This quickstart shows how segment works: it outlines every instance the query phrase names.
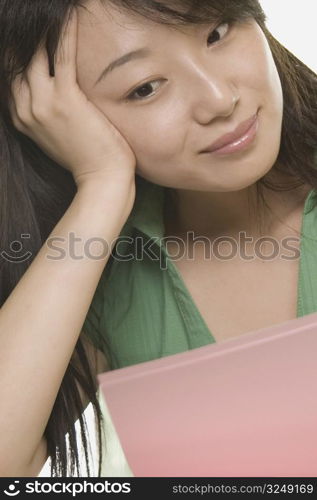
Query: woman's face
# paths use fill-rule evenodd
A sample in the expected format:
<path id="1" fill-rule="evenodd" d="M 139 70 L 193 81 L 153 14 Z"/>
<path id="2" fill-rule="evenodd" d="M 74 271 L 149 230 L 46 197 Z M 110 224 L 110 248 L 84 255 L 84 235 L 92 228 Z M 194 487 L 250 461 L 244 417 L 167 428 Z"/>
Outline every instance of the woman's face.
<path id="1" fill-rule="evenodd" d="M 275 163 L 280 145 L 283 105 L 282 89 L 272 55 L 263 32 L 254 20 L 230 26 L 213 24 L 195 25 L 173 28 L 125 13 L 97 0 L 88 0 L 85 5 L 89 12 L 79 9 L 78 51 L 77 55 L 78 83 L 86 95 L 114 124 L 129 143 L 137 158 L 137 174 L 159 185 L 182 189 L 219 192 L 240 190 L 250 186 L 267 173 Z M 230 154 L 202 153 L 207 148 L 225 134 L 234 131 L 239 124 L 251 118 L 258 112 L 258 129 L 254 140 L 244 150 Z M 130 52 L 142 49 L 140 53 L 111 69 L 101 79 L 100 76 L 112 62 Z"/>

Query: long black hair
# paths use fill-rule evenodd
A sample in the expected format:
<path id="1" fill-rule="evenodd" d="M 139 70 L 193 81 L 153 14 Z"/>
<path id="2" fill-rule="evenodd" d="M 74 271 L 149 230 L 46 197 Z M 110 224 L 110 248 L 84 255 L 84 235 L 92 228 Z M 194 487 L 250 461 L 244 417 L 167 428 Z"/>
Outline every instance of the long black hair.
<path id="1" fill-rule="evenodd" d="M 8 107 L 12 80 L 20 73 L 24 73 L 41 42 L 45 40 L 50 66 L 50 73 L 54 75 L 54 56 L 62 28 L 73 8 L 85 8 L 85 3 L 77 0 L 0 0 L 0 178 L 1 244 L 2 250 L 9 250 L 11 242 L 19 240 L 24 232 L 32 236 L 24 242 L 24 249 L 33 256 L 25 261 L 13 264 L 0 257 L 0 306 L 4 303 L 70 204 L 76 192 L 76 186 L 70 173 L 52 160 L 29 139 L 13 127 Z M 284 114 L 280 152 L 276 165 L 299 184 L 307 183 L 317 189 L 317 176 L 313 158 L 316 147 L 316 75 L 277 41 L 268 31 L 265 24 L 265 14 L 257 0 L 99 0 L 138 15 L 156 22 L 175 25 L 221 20 L 240 22 L 253 18 L 259 24 L 267 38 L 281 79 L 284 98 Z M 79 417 L 88 473 L 90 477 L 85 424 L 82 416 L 83 406 L 78 389 L 78 385 L 91 401 L 95 413 L 99 442 L 99 476 L 101 472 L 102 447 L 101 442 L 101 431 L 102 415 L 96 394 L 97 388 L 96 377 L 88 361 L 83 341 L 80 335 L 58 393 L 45 432 L 51 464 L 51 476 L 73 475 L 76 468 L 80 476 L 79 456 L 74 421 Z M 67 452 L 66 433 L 69 434 L 70 456 Z M 269 183 L 267 179 L 260 179 L 259 183 Z M 270 185 L 275 190 L 278 186 Z"/>

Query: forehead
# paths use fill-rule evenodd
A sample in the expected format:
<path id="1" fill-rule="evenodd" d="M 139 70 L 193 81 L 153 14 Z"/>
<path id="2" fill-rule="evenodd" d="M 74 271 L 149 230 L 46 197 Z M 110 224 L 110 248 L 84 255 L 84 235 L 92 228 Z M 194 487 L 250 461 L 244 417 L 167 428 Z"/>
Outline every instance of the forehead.
<path id="1" fill-rule="evenodd" d="M 131 43 L 134 42 L 150 41 L 158 37 L 170 37 L 176 34 L 193 35 L 204 25 L 209 25 L 214 21 L 211 19 L 201 20 L 198 24 L 192 23 L 181 24 L 176 22 L 168 24 L 154 21 L 134 11 L 126 9 L 119 5 L 115 5 L 111 2 L 106 0 L 86 0 L 78 10 L 78 39 L 80 44 L 96 41 L 105 40 L 112 50 L 124 49 L 125 42 Z"/>
<path id="2" fill-rule="evenodd" d="M 191 34 L 195 32 L 197 25 L 185 26 L 170 26 L 158 23 L 122 8 L 121 9 L 106 0 L 88 0 L 83 4 L 84 8 L 78 8 L 78 31 L 77 62 L 79 79 L 84 81 L 86 86 L 91 86 L 93 78 L 108 64 L 115 59 L 121 57 L 124 53 L 144 47 L 148 47 L 155 50 L 159 48 L 163 51 L 171 47 L 170 40 L 173 36 L 173 46 L 175 46 L 175 33 Z"/>
<path id="3" fill-rule="evenodd" d="M 131 42 L 149 38 L 153 31 L 167 30 L 167 27 L 152 21 L 125 9 L 120 8 L 105 0 L 88 0 L 83 4 L 84 8 L 79 8 L 78 13 L 78 38 L 79 42 L 85 41 L 85 42 L 104 39 L 111 46 L 112 50 L 124 48 L 124 44 L 125 40 Z"/>

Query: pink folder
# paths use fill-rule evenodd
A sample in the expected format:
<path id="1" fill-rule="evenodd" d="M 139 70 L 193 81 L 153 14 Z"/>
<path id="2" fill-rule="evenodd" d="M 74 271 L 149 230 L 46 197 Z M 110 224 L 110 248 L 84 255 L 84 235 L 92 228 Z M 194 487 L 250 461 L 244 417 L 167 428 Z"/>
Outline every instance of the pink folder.
<path id="1" fill-rule="evenodd" d="M 98 375 L 100 386 L 127 460 L 135 476 L 188 477 L 317 477 L 317 312 L 303 317 L 222 342 L 152 361 Z"/>

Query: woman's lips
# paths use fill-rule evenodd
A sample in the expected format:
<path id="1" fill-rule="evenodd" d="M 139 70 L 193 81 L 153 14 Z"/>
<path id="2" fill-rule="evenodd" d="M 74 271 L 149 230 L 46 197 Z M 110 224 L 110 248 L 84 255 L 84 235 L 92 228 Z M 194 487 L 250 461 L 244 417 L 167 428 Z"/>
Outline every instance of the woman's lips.
<path id="1" fill-rule="evenodd" d="M 240 151 L 248 147 L 252 143 L 256 136 L 258 128 L 258 113 L 257 113 L 247 120 L 241 123 L 233 132 L 225 134 L 216 141 L 210 146 L 205 149 L 202 153 L 210 153 L 218 155 L 221 155 L 233 153 Z"/>

